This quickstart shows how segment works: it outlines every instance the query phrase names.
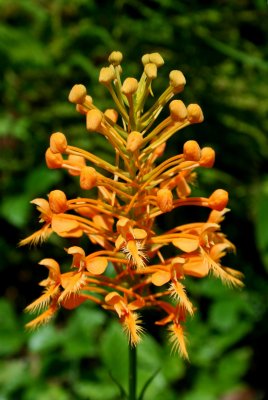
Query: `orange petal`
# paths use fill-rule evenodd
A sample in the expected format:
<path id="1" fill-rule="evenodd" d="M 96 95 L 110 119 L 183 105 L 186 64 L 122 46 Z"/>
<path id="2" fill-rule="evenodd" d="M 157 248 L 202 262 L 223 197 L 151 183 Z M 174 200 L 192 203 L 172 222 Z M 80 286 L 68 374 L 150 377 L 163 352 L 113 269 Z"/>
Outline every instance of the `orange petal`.
<path id="1" fill-rule="evenodd" d="M 123 238 L 121 234 L 120 234 L 116 240 L 115 243 L 115 247 L 116 249 L 120 249 L 120 247 L 124 244 L 125 240 Z"/>
<path id="2" fill-rule="evenodd" d="M 168 282 L 169 282 L 170 278 L 170 272 L 164 271 L 158 271 L 152 275 L 152 283 L 157 286 L 161 286 Z"/>
<path id="3" fill-rule="evenodd" d="M 51 278 L 55 280 L 59 277 L 60 273 L 60 268 L 58 262 L 53 259 L 49 258 L 45 258 L 47 259 L 43 259 L 38 263 L 41 265 L 47 267 L 52 275 Z"/>
<path id="4" fill-rule="evenodd" d="M 84 257 L 85 256 L 85 252 L 84 251 L 81 247 L 77 246 L 73 246 L 67 249 L 67 253 L 73 255 L 78 254 Z"/>
<path id="5" fill-rule="evenodd" d="M 83 232 L 80 228 L 79 224 L 76 220 L 67 218 L 62 215 L 64 214 L 58 214 L 53 216 L 51 225 L 54 232 L 58 234 L 59 236 L 66 237 L 70 236 L 73 237 L 78 237 L 82 236 Z"/>
<path id="6" fill-rule="evenodd" d="M 81 304 L 87 299 L 85 296 L 78 294 L 74 293 L 70 293 L 67 297 L 62 300 L 61 305 L 66 309 L 73 309 L 77 307 Z"/>
<path id="7" fill-rule="evenodd" d="M 198 249 L 199 245 L 199 239 L 183 238 L 179 238 L 174 240 L 173 239 L 172 244 L 176 247 L 177 247 L 181 250 L 188 253 L 188 252 L 192 252 Z"/>
<path id="8" fill-rule="evenodd" d="M 86 267 L 89 272 L 95 275 L 99 275 L 103 273 L 106 270 L 108 263 L 107 259 L 104 257 L 93 257 L 95 258 L 87 259 Z"/>
<path id="9" fill-rule="evenodd" d="M 136 228 L 134 230 L 133 228 L 134 238 L 137 239 L 141 240 L 146 238 L 147 236 L 147 232 L 145 230 Z"/>
<path id="10" fill-rule="evenodd" d="M 50 210 L 50 209 L 48 201 L 42 198 L 35 198 L 37 199 L 33 199 L 30 203 L 34 204 L 45 212 L 49 212 Z"/>
<path id="11" fill-rule="evenodd" d="M 200 278 L 207 276 L 209 271 L 208 263 L 203 260 L 200 257 L 200 261 L 193 261 L 195 262 L 188 261 L 183 267 L 184 272 L 187 276 L 188 275 Z"/>
<path id="12" fill-rule="evenodd" d="M 57 310 L 57 305 L 55 301 L 46 311 L 45 311 L 33 320 L 26 324 L 26 328 L 31 330 L 37 328 L 37 327 L 46 323 L 50 320 Z"/>
<path id="13" fill-rule="evenodd" d="M 123 301 L 123 298 L 116 292 L 110 292 L 105 298 L 105 302 L 111 305 L 114 305 L 120 301 Z"/>

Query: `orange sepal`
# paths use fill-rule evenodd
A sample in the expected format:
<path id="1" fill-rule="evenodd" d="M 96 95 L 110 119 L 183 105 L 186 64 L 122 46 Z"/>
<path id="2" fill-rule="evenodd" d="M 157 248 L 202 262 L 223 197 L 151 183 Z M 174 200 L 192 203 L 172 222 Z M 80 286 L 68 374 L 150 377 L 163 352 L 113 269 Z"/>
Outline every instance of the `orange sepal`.
<path id="1" fill-rule="evenodd" d="M 83 231 L 80 227 L 78 222 L 76 220 L 67 218 L 62 214 L 58 214 L 53 216 L 51 225 L 54 232 L 60 236 L 65 237 L 81 237 L 83 233 Z"/>
<path id="2" fill-rule="evenodd" d="M 170 272 L 164 271 L 158 271 L 152 275 L 152 283 L 156 286 L 161 286 L 170 281 L 170 277 L 171 279 Z"/>
<path id="3" fill-rule="evenodd" d="M 71 293 L 61 301 L 61 305 L 66 309 L 70 309 L 69 310 L 73 309 L 77 307 L 81 304 L 86 300 L 87 300 L 86 296 L 74 293 Z"/>
<path id="4" fill-rule="evenodd" d="M 106 258 L 104 257 L 93 257 L 95 258 L 91 258 L 87 259 L 86 265 L 86 269 L 91 273 L 95 275 L 99 275 L 103 273 L 106 269 L 108 265 L 108 262 Z"/>
<path id="5" fill-rule="evenodd" d="M 174 240 L 173 239 L 172 244 L 176 247 L 177 247 L 181 250 L 187 253 L 193 252 L 193 251 L 197 250 L 199 246 L 199 242 L 198 238 L 194 239 L 190 238 L 179 238 Z"/>
<path id="6" fill-rule="evenodd" d="M 191 261 L 189 260 L 183 267 L 183 268 L 185 275 L 188 275 L 193 276 L 198 278 L 202 278 L 208 275 L 209 269 L 207 261 L 206 263 L 200 256 L 200 261 Z"/>

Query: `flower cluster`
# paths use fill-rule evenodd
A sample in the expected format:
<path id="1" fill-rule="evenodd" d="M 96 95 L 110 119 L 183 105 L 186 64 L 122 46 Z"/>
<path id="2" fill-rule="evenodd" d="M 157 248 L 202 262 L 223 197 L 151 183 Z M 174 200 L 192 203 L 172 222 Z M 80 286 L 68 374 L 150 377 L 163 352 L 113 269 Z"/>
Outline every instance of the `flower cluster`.
<path id="1" fill-rule="evenodd" d="M 186 141 L 181 152 L 167 159 L 163 157 L 167 141 L 173 134 L 189 125 L 202 122 L 204 117 L 201 108 L 196 104 L 185 105 L 181 100 L 172 98 L 183 90 L 186 82 L 181 70 L 172 70 L 169 75 L 169 86 L 147 110 L 145 106 L 147 97 L 152 95 L 152 83 L 164 61 L 158 52 L 142 56 L 143 71 L 139 80 L 131 77 L 122 80 L 122 53 L 115 51 L 109 55 L 109 66 L 101 69 L 98 80 L 109 90 L 115 104 L 115 109 L 99 110 L 83 84 L 77 84 L 71 90 L 68 100 L 76 105 L 76 109 L 86 120 L 86 128 L 89 133 L 97 132 L 109 141 L 115 151 L 115 160 L 113 164 L 85 150 L 69 144 L 64 134 L 60 132 L 53 133 L 50 138 L 50 145 L 45 154 L 48 169 L 64 168 L 78 179 L 85 196 L 68 200 L 63 190 L 52 190 L 47 199 L 39 198 L 32 200 L 40 214 L 41 229 L 21 241 L 20 245 L 41 243 L 53 233 L 65 238 L 79 238 L 85 235 L 96 250 L 88 255 L 82 247 L 74 246 L 65 249 L 70 257 L 70 270 L 64 273 L 58 262 L 51 258 L 43 259 L 40 264 L 48 269 L 48 278 L 39 282 L 44 289 L 43 294 L 25 309 L 30 312 L 39 311 L 39 315 L 26 325 L 30 329 L 47 322 L 61 306 L 70 310 L 89 300 L 116 313 L 132 346 L 140 341 L 143 329 L 139 310 L 150 307 L 160 311 L 160 320 L 156 321 L 156 325 L 167 325 L 172 345 L 184 358 L 188 357 L 184 336 L 184 323 L 188 314 L 193 315 L 196 310 L 186 292 L 184 282 L 186 275 L 201 278 L 211 273 L 226 283 L 236 286 L 242 286 L 240 273 L 221 264 L 221 260 L 228 250 L 234 250 L 234 246 L 220 230 L 220 224 L 227 210 L 228 194 L 225 190 L 217 189 L 208 197 L 191 197 L 191 185 L 196 177 L 196 169 L 213 167 L 215 152 L 210 146 L 201 148 L 195 140 Z M 160 234 L 156 222 L 158 216 L 186 205 L 207 207 L 211 211 L 206 221 L 180 225 Z M 157 125 L 156 120 L 163 108 L 168 103 L 169 115 Z M 164 252 L 175 256 L 164 256 L 163 249 L 168 246 L 174 249 Z"/>

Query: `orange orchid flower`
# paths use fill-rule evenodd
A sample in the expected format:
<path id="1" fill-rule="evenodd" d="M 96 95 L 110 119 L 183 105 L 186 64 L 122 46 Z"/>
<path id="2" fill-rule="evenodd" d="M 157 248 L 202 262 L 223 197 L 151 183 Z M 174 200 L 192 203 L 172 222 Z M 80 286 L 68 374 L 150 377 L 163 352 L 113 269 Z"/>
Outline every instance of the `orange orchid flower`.
<path id="1" fill-rule="evenodd" d="M 79 246 L 69 247 L 66 251 L 72 260 L 68 272 L 61 272 L 61 266 L 53 259 L 42 260 L 40 264 L 49 269 L 49 276 L 39 284 L 45 288 L 42 295 L 25 309 L 30 312 L 41 311 L 40 315 L 27 324 L 30 329 L 48 321 L 60 307 L 71 309 L 77 307 L 85 301 L 91 301 L 103 308 L 116 314 L 133 347 L 140 341 L 144 330 L 141 323 L 142 309 L 153 308 L 167 315 L 155 323 L 160 326 L 167 325 L 172 348 L 188 359 L 184 325 L 187 315 L 193 316 L 196 311 L 187 289 L 187 276 L 202 279 L 212 274 L 227 284 L 238 287 L 242 286 L 242 274 L 222 264 L 222 259 L 228 251 L 235 251 L 235 247 L 221 231 L 221 223 L 227 211 L 228 191 L 219 188 L 206 197 L 191 197 L 192 185 L 196 180 L 199 168 L 212 168 L 215 160 L 215 151 L 210 147 L 202 147 L 194 140 L 189 140 L 169 158 L 164 157 L 168 141 L 174 134 L 192 124 L 201 123 L 204 118 L 201 108 L 196 104 L 185 105 L 182 100 L 174 98 L 180 94 L 186 83 L 184 75 L 178 70 L 170 71 L 168 86 L 150 107 L 146 106 L 147 98 L 152 95 L 152 84 L 165 60 L 157 52 L 142 56 L 143 71 L 139 79 L 128 77 L 122 81 L 122 53 L 112 52 L 108 60 L 110 65 L 101 69 L 98 81 L 109 90 L 116 107 L 102 111 L 96 107 L 83 84 L 74 85 L 69 94 L 69 100 L 85 120 L 88 135 L 99 134 L 106 139 L 114 150 L 114 162 L 110 162 L 88 151 L 68 143 L 66 136 L 61 132 L 52 133 L 45 157 L 48 169 L 64 169 L 72 175 L 85 195 L 68 200 L 63 190 L 54 190 L 49 193 L 48 199 L 38 198 L 32 201 L 40 213 L 41 229 L 21 241 L 20 245 L 41 243 L 53 233 L 61 237 L 78 239 L 84 235 L 95 249 L 89 254 Z M 175 223 L 173 228 L 165 232 L 160 232 L 157 223 L 158 217 L 177 209 L 178 213 L 185 206 L 206 208 L 211 211 L 206 221 L 183 224 Z M 169 115 L 157 124 L 157 119 L 163 109 L 168 104 Z M 166 256 L 169 247 L 173 256 Z"/>

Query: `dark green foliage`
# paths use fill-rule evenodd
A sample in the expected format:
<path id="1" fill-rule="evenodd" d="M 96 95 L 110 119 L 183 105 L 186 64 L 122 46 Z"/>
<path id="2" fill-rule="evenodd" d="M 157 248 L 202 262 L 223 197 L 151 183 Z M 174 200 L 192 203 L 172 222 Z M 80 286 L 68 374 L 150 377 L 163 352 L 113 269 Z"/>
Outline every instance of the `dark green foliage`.
<path id="1" fill-rule="evenodd" d="M 154 327 L 147 326 L 152 335 L 145 338 L 139 349 L 139 391 L 157 369 L 161 368 L 146 392 L 144 399 L 218 400 L 225 393 L 251 386 L 262 398 L 267 379 L 261 366 L 267 339 L 268 197 L 268 79 L 268 32 L 267 28 L 268 10 L 266 0 L 229 2 L 223 1 L 123 0 L 99 2 L 95 0 L 55 0 L 51 2 L 31 0 L 0 0 L 0 83 L 1 99 L 0 120 L 1 256 L 0 267 L 3 298 L 0 303 L 0 400 L 21 400 L 118 399 L 120 392 L 110 375 L 126 387 L 126 341 L 119 328 L 105 312 L 86 305 L 73 312 L 60 314 L 57 322 L 28 335 L 23 330 L 23 308 L 40 293 L 36 282 L 44 278 L 42 267 L 35 267 L 40 259 L 48 257 L 64 260 L 63 242 L 54 237 L 41 248 L 17 248 L 18 241 L 38 228 L 37 214 L 29 202 L 36 197 L 44 197 L 52 189 L 63 188 L 70 197 L 77 195 L 77 181 L 61 171 L 51 171 L 46 168 L 44 158 L 50 134 L 55 131 L 64 131 L 70 143 L 89 149 L 108 160 L 112 152 L 97 135 L 86 133 L 83 119 L 67 101 L 69 90 L 75 82 L 86 85 L 96 104 L 104 109 L 112 105 L 108 93 L 98 83 L 98 69 L 105 65 L 108 54 L 113 50 L 121 50 L 124 55 L 123 65 L 125 76 L 141 73 L 140 57 L 147 52 L 160 52 L 166 63 L 160 70 L 154 89 L 155 97 L 166 87 L 170 69 L 182 69 L 188 82 L 181 98 L 185 103 L 198 102 L 204 111 L 205 123 L 187 129 L 173 138 L 167 148 L 167 154 L 173 154 L 176 147 L 179 152 L 185 140 L 196 139 L 201 145 L 215 148 L 217 157 L 214 170 L 200 170 L 194 193 L 207 195 L 219 187 L 230 191 L 230 211 L 227 215 L 222 229 L 237 246 L 237 256 L 228 256 L 225 263 L 242 271 L 245 275 L 246 288 L 240 292 L 224 287 L 213 279 L 187 281 L 190 296 L 199 309 L 195 316 L 188 324 L 190 366 L 170 354 L 166 337 L 156 336 Z M 195 209 L 176 216 L 188 221 L 203 217 Z M 172 222 L 167 218 L 162 222 L 167 226 Z"/>

